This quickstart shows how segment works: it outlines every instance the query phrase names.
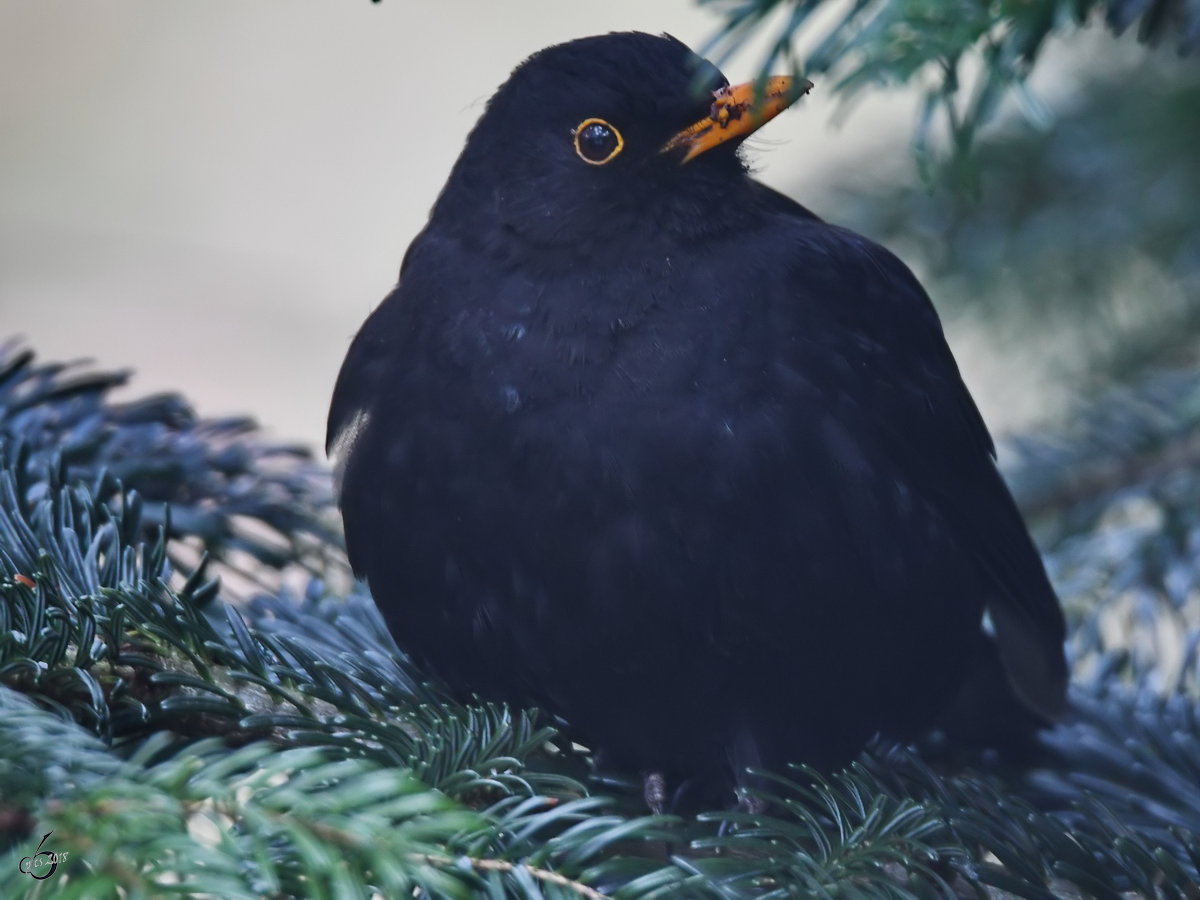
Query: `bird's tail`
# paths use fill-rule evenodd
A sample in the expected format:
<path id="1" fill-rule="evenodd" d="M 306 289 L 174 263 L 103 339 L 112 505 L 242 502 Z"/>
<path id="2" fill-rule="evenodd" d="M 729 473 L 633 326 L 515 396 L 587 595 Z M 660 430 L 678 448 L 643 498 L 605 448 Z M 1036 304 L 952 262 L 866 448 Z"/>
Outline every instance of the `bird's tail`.
<path id="1" fill-rule="evenodd" d="M 938 720 L 938 729 L 944 736 L 950 748 L 973 749 L 991 748 L 1019 756 L 1029 756 L 1035 748 L 1035 735 L 1038 730 L 1051 725 L 1052 721 L 1035 712 L 1018 697 L 1007 674 L 994 638 L 980 630 L 972 657 L 972 664 L 957 695 Z"/>

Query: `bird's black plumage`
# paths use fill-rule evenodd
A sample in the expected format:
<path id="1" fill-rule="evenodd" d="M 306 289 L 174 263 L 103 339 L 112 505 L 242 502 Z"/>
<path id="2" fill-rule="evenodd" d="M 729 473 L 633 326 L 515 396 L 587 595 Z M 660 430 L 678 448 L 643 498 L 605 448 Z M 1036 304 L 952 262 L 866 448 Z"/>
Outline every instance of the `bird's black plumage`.
<path id="1" fill-rule="evenodd" d="M 797 760 L 831 767 L 847 760 L 877 731 L 907 738 L 930 726 L 986 651 L 981 621 L 987 609 L 1011 691 L 1037 716 L 1053 717 L 1064 696 L 1063 618 L 1036 551 L 994 463 L 992 441 L 960 376 L 928 296 L 906 267 L 886 249 L 818 217 L 749 177 L 733 140 L 682 164 L 679 152 L 659 152 L 672 136 L 716 109 L 694 90 L 697 74 L 714 90 L 726 82 L 675 39 L 615 33 L 550 48 L 525 61 L 491 100 L 402 266 L 398 285 L 368 319 L 349 350 L 334 392 L 328 432 L 341 469 L 340 499 L 352 565 L 365 577 L 400 646 L 458 691 L 550 709 L 621 765 L 679 775 L 714 775 Z M 616 129 L 622 149 L 601 165 L 577 152 L 577 131 L 590 118 Z M 615 145 L 615 137 L 596 131 L 598 155 Z"/>

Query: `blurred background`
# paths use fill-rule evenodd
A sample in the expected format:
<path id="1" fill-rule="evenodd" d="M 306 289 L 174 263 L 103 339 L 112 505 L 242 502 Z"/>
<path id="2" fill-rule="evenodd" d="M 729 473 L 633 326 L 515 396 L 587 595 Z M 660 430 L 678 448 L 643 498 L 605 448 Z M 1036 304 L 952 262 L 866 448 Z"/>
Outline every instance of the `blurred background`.
<path id="1" fill-rule="evenodd" d="M 319 446 L 336 371 L 358 325 L 392 286 L 405 247 L 416 234 L 486 99 L 521 59 L 549 44 L 611 30 L 669 31 L 695 47 L 715 31 L 720 19 L 685 0 L 612 0 L 603 4 L 445 2 L 431 3 L 304 0 L 181 2 L 106 0 L 82 5 L 61 0 L 16 0 L 0 5 L 0 334 L 22 334 L 44 359 L 95 358 L 104 365 L 137 369 L 131 393 L 179 389 L 206 414 L 251 412 L 278 436 Z M 820 93 L 772 128 L 760 159 L 765 179 L 790 187 L 818 183 L 838 157 L 863 148 L 864 134 L 827 128 L 831 98 Z M 876 103 L 870 132 L 908 127 L 913 105 Z M 749 78 L 754 63 L 742 59 L 740 70 Z"/>
<path id="2" fill-rule="evenodd" d="M 516 4 L 277 0 L 187 3 L 153 0 L 8 0 L 0 9 L 0 336 L 21 335 L 46 360 L 85 357 L 138 372 L 127 394 L 178 389 L 204 414 L 251 413 L 276 437 L 320 447 L 328 398 L 343 354 L 361 321 L 392 286 L 404 248 L 416 234 L 483 103 L 516 63 L 545 45 L 607 30 L 668 31 L 697 48 L 719 31 L 721 17 L 686 0 L 616 0 L 588 6 L 531 0 Z M 1193 358 L 1200 324 L 1200 84 L 1195 65 L 1093 26 L 1042 47 L 1024 105 L 1009 102 L 977 139 L 975 186 L 965 194 L 920 174 L 911 144 L 922 115 L 919 85 L 862 90 L 850 107 L 834 96 L 835 81 L 815 74 L 816 90 L 751 144 L 758 175 L 831 220 L 855 227 L 897 251 L 922 277 L 943 314 L 957 357 L 993 428 L 1002 433 L 1044 422 L 1114 375 L 1163 359 Z M 757 73 L 769 27 L 722 65 L 735 82 Z"/>

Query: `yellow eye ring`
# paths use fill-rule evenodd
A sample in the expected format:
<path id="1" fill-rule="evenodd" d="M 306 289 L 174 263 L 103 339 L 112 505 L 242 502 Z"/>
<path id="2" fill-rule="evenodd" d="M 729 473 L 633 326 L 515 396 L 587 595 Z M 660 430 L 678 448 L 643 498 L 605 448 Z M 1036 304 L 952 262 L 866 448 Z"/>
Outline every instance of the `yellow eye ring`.
<path id="1" fill-rule="evenodd" d="M 592 117 L 583 121 L 572 131 L 576 153 L 582 160 L 590 165 L 603 165 L 608 163 L 623 150 L 624 142 L 620 132 L 612 125 L 603 119 Z"/>

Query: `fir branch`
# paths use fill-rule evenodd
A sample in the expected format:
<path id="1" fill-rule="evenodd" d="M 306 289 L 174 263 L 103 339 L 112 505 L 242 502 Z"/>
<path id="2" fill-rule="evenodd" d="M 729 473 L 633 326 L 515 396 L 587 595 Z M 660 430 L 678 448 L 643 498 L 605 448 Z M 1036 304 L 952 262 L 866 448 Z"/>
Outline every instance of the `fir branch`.
<path id="1" fill-rule="evenodd" d="M 602 900 L 605 895 L 585 885 L 567 878 L 555 872 L 503 860 L 463 857 L 455 858 L 426 854 L 415 858 L 417 861 L 444 868 L 457 868 L 463 861 L 479 872 L 494 872 L 515 876 L 520 869 L 528 873 L 534 880 L 565 889 L 569 892 L 591 900 Z"/>
<path id="2" fill-rule="evenodd" d="M 639 787 L 607 782 L 612 798 L 593 796 L 584 757 L 554 748 L 535 715 L 455 703 L 400 657 L 367 596 L 338 597 L 314 580 L 303 597 L 262 597 L 240 610 L 223 606 L 202 564 L 180 588 L 173 588 L 164 528 L 146 529 L 137 494 L 117 482 L 78 479 L 69 465 L 33 467 L 22 435 L 0 437 L 0 681 L 0 819 L 13 867 L 48 829 L 73 856 L 52 885 L 56 894 L 157 893 L 175 889 L 229 896 L 412 893 L 458 896 L 771 896 L 790 892 L 913 898 L 1001 889 L 1024 897 L 1066 892 L 1182 894 L 1196 878 L 1200 849 L 1200 720 L 1194 699 L 1176 690 L 1195 674 L 1170 683 L 1103 641 L 1079 598 L 1067 592 L 1076 669 L 1072 719 L 1045 734 L 1030 763 L 1012 768 L 1002 759 L 879 746 L 841 774 L 761 773 L 753 811 L 717 810 L 689 818 L 645 816 Z M 1196 673 L 1200 625 L 1183 592 L 1175 613 L 1186 647 L 1181 670 Z M 1186 494 L 1160 494 L 1169 521 L 1188 508 Z M 1144 628 L 1161 630 L 1163 608 L 1154 606 Z"/>
<path id="3" fill-rule="evenodd" d="M 383 769 L 364 760 L 331 761 L 313 749 L 284 750 L 258 743 L 231 752 L 221 743 L 209 740 L 144 769 L 135 758 L 119 772 L 82 787 L 41 810 L 39 826 L 53 831 L 56 847 L 71 851 L 67 866 L 43 886 L 55 895 L 96 896 L 112 884 L 137 897 L 171 892 L 236 897 L 409 895 L 419 891 L 441 896 L 470 896 L 454 867 L 428 864 L 453 835 L 473 825 L 478 817 L 418 783 L 403 769 Z M 142 757 L 163 746 L 156 741 Z M 18 846 L 8 856 L 25 853 Z"/>
<path id="4" fill-rule="evenodd" d="M 314 573 L 344 567 L 340 531 L 327 473 L 313 462 L 306 448 L 264 442 L 251 418 L 200 419 L 180 395 L 166 394 L 124 403 L 111 402 L 110 393 L 128 381 L 128 372 L 96 373 L 84 363 L 38 365 L 34 352 L 11 342 L 0 347 L 0 438 L 9 448 L 9 457 L 22 463 L 17 485 L 54 482 L 54 474 L 69 466 L 74 479 L 88 484 L 98 499 L 111 500 L 119 485 L 139 497 L 142 537 L 150 541 L 160 527 L 173 541 L 165 548 L 177 567 L 190 574 L 198 565 L 199 553 L 182 543 L 185 536 L 244 579 L 263 581 L 265 568 L 300 567 Z"/>
<path id="5" fill-rule="evenodd" d="M 939 120 L 948 134 L 952 168 L 963 187 L 977 188 L 970 152 L 979 129 L 993 119 L 1003 97 L 1015 92 L 1028 116 L 1041 115 L 1024 85 L 1050 35 L 1084 25 L 1094 12 L 1103 11 L 1110 29 L 1119 35 L 1137 21 L 1139 40 L 1152 43 L 1173 37 L 1181 53 L 1190 53 L 1200 45 L 1200 5 L 1182 0 L 1036 0 L 1019 3 L 980 3 L 969 0 L 861 0 L 836 5 L 822 0 L 699 0 L 700 5 L 714 8 L 724 20 L 718 32 L 699 52 L 720 64 L 750 40 L 773 28 L 760 69 L 764 76 L 781 67 L 810 75 L 827 73 L 835 78 L 830 89 L 849 104 L 864 88 L 904 84 L 928 85 L 917 137 L 917 158 L 928 174 L 936 152 L 932 124 Z M 979 76 L 970 82 L 965 74 L 971 63 L 981 63 Z"/>

